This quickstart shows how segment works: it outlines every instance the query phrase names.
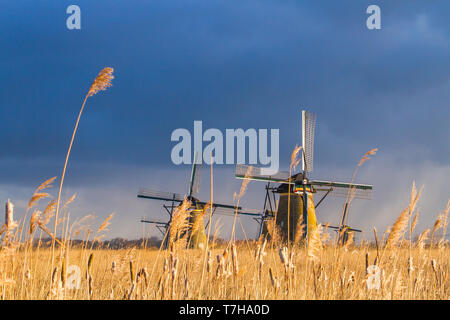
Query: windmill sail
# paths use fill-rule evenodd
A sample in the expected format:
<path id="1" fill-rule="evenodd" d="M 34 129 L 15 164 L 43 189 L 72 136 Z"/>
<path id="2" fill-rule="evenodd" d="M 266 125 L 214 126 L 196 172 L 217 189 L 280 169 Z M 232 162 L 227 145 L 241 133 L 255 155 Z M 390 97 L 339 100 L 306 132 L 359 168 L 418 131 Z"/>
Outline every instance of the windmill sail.
<path id="1" fill-rule="evenodd" d="M 279 183 L 289 183 L 289 173 L 287 172 L 280 171 L 274 175 L 265 175 L 261 173 L 261 168 L 255 167 L 251 167 L 251 170 L 249 170 L 250 166 L 246 165 L 236 165 L 235 176 L 236 178 L 263 181 L 267 181 Z M 293 184 L 293 181 L 290 182 Z"/>
<path id="2" fill-rule="evenodd" d="M 303 110 L 302 113 L 302 145 L 303 149 L 302 150 L 303 154 L 302 159 L 302 170 L 308 172 L 313 172 L 313 165 L 314 143 L 314 136 L 316 121 L 316 114 Z"/>
<path id="3" fill-rule="evenodd" d="M 229 208 L 221 207 L 216 207 L 218 208 L 214 210 L 214 214 L 217 214 L 227 216 L 233 216 L 237 213 L 239 215 L 253 216 L 253 217 L 257 216 L 261 216 L 261 213 L 256 209 L 238 208 L 237 211 Z"/>
<path id="4" fill-rule="evenodd" d="M 142 187 L 139 191 L 137 196 L 140 198 L 144 198 L 157 200 L 168 201 L 172 201 L 181 203 L 184 199 L 184 196 L 180 194 L 168 192 L 154 190 L 143 188 Z"/>
<path id="5" fill-rule="evenodd" d="M 328 191 L 331 187 L 330 195 L 341 197 L 345 197 L 348 195 L 351 197 L 359 199 L 365 199 L 370 200 L 372 196 L 372 191 L 373 187 L 371 185 L 361 184 L 354 184 L 348 183 L 316 180 L 309 181 L 314 187 L 318 191 Z M 350 188 L 350 193 L 348 192 Z"/>

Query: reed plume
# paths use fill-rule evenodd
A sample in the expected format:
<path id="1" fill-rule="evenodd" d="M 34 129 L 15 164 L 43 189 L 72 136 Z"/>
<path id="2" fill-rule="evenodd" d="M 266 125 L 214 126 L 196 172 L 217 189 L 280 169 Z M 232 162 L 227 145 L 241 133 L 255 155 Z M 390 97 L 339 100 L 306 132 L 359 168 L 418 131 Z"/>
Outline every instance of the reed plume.
<path id="1" fill-rule="evenodd" d="M 87 95 L 89 97 L 90 97 L 96 94 L 100 91 L 103 91 L 112 86 L 111 82 L 114 78 L 113 73 L 114 69 L 109 67 L 106 67 L 101 71 L 95 79 L 91 86 Z"/>
<path id="2" fill-rule="evenodd" d="M 425 244 L 426 239 L 427 240 L 430 229 L 426 229 L 424 232 L 419 235 L 417 242 L 417 246 L 419 249 L 423 249 Z"/>
<path id="3" fill-rule="evenodd" d="M 386 247 L 390 247 L 396 244 L 404 234 L 406 227 L 408 223 L 409 215 L 408 216 L 409 211 L 409 207 L 405 209 L 404 209 L 394 224 L 390 233 L 389 234 L 388 239 L 387 237 Z"/>
<path id="4" fill-rule="evenodd" d="M 447 206 L 443 213 L 439 214 L 433 226 L 431 233 L 431 241 L 433 245 L 434 236 L 437 231 L 442 228 L 443 229 L 442 234 L 441 243 L 442 241 L 442 244 L 445 239 L 446 230 L 448 221 L 448 213 L 450 209 L 450 199 L 447 203 Z"/>
<path id="5" fill-rule="evenodd" d="M 76 193 L 75 193 L 64 203 L 63 208 L 66 208 L 69 204 L 73 202 L 76 197 Z"/>
<path id="6" fill-rule="evenodd" d="M 173 214 L 170 226 L 169 235 L 169 248 L 173 248 L 176 245 L 184 246 L 184 242 L 185 242 L 188 235 L 188 230 L 190 226 L 189 220 L 191 213 L 190 206 L 191 208 L 191 203 L 189 200 L 185 199 L 180 206 L 176 208 Z"/>
<path id="7" fill-rule="evenodd" d="M 396 244 L 402 237 L 406 231 L 406 227 L 411 216 L 414 211 L 423 189 L 423 186 L 418 193 L 416 189 L 414 182 L 411 192 L 410 202 L 407 208 L 404 209 L 392 227 L 392 229 L 387 239 L 386 247 L 390 247 Z"/>
<path id="8" fill-rule="evenodd" d="M 44 190 L 52 187 L 52 184 L 56 178 L 56 176 L 45 181 L 36 189 L 31 198 L 26 209 L 27 211 L 38 203 L 38 201 L 44 198 L 46 198 L 50 196 L 49 194 L 45 192 L 40 192 Z"/>
<path id="9" fill-rule="evenodd" d="M 276 245 L 280 243 L 281 243 L 281 231 L 274 218 L 272 218 L 265 222 L 266 224 L 267 231 L 270 237 L 270 241 L 273 242 L 271 243 Z"/>
<path id="10" fill-rule="evenodd" d="M 419 211 L 418 209 L 415 215 L 411 225 L 410 231 L 411 235 L 414 230 L 417 224 L 418 220 Z"/>
<path id="11" fill-rule="evenodd" d="M 322 227 L 320 224 L 316 227 L 318 228 L 313 228 L 311 233 L 308 238 L 307 255 L 307 256 L 313 260 L 318 260 L 320 251 L 322 249 L 321 236 Z"/>
<path id="12" fill-rule="evenodd" d="M 378 150 L 378 148 L 374 148 L 365 153 L 360 160 L 357 165 L 353 173 L 352 178 L 350 182 L 350 186 L 348 189 L 345 202 L 344 205 L 340 225 L 345 225 L 345 218 L 349 216 L 348 215 L 350 208 L 351 201 L 353 200 L 356 188 L 352 185 L 354 182 L 357 173 L 360 167 L 366 162 L 371 159 L 369 156 L 375 155 Z M 347 212 L 347 216 L 344 216 L 345 212 Z"/>
<path id="13" fill-rule="evenodd" d="M 47 205 L 42 214 L 43 215 L 42 218 L 41 223 L 45 225 L 48 224 L 51 219 L 54 215 L 56 208 L 56 200 L 54 199 L 55 200 L 51 200 Z"/>
<path id="14" fill-rule="evenodd" d="M 103 231 L 107 230 L 107 228 L 110 224 L 110 221 L 114 215 L 114 213 L 111 213 L 103 222 L 100 226 L 97 231 L 97 233 L 99 233 Z"/>
<path id="15" fill-rule="evenodd" d="M 249 166 L 243 179 L 241 186 L 240 191 L 238 195 L 234 194 L 234 199 L 236 202 L 235 212 L 233 222 L 232 231 L 230 237 L 230 241 L 234 241 L 236 221 L 238 213 L 238 209 L 240 200 L 245 193 L 247 189 L 248 185 L 250 181 L 249 177 L 251 176 L 253 170 L 253 166 Z"/>

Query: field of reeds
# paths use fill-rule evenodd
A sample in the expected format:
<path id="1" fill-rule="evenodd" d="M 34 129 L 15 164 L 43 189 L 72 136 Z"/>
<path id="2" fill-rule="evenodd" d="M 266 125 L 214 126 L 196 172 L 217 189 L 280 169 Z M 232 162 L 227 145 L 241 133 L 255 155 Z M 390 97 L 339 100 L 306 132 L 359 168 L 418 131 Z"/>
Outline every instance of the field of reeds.
<path id="1" fill-rule="evenodd" d="M 28 203 L 26 211 L 14 217 L 14 205 L 8 199 L 5 209 L 5 220 L 0 232 L 1 239 L 0 260 L 0 295 L 1 299 L 222 299 L 450 299 L 450 248 L 446 239 L 446 234 L 450 201 L 433 224 L 414 240 L 412 236 L 418 220 L 417 204 L 422 192 L 413 185 L 409 201 L 405 201 L 405 208 L 386 231 L 379 235 L 373 230 L 373 242 L 354 243 L 352 237 L 343 245 L 333 238 L 326 225 L 317 227 L 304 241 L 302 235 L 290 241 L 283 240 L 275 225 L 267 224 L 268 236 L 256 240 L 235 240 L 236 213 L 230 239 L 224 242 L 217 239 L 217 229 L 208 228 L 206 245 L 201 249 L 189 249 L 190 204 L 186 201 L 175 210 L 167 237 L 168 249 L 148 247 L 145 242 L 132 248 L 116 250 L 95 245 L 101 242 L 105 231 L 113 221 L 113 213 L 97 227 L 93 229 L 91 216 L 71 220 L 69 207 L 75 195 L 63 202 L 61 198 L 63 184 L 70 152 L 85 104 L 89 97 L 109 87 L 113 78 L 111 68 L 105 68 L 94 81 L 83 102 L 71 139 L 59 185 L 57 196 L 53 199 L 49 191 L 57 177 L 46 180 L 37 187 Z M 373 149 L 362 156 L 352 177 L 352 183 L 358 170 L 378 149 Z M 244 179 L 241 189 L 235 196 L 236 207 L 245 193 L 249 180 Z M 296 147 L 292 155 L 290 172 L 297 166 L 300 148 Z M 352 200 L 352 189 L 345 200 L 348 206 Z M 48 246 L 44 238 L 52 239 Z M 207 206 L 203 214 L 208 214 Z"/>
<path id="2" fill-rule="evenodd" d="M 114 250 L 97 246 L 111 221 L 113 214 L 92 232 L 91 215 L 71 222 L 68 207 L 73 198 L 64 203 L 58 231 L 64 236 L 56 238 L 46 226 L 55 211 L 55 200 L 50 200 L 43 210 L 33 209 L 39 201 L 50 196 L 45 190 L 50 187 L 53 178 L 39 186 L 29 201 L 28 211 L 34 210 L 27 220 L 26 215 L 18 222 L 14 221 L 14 208 L 11 202 L 6 203 L 5 223 L 2 228 L 2 247 L 0 251 L 0 294 L 2 299 L 446 299 L 450 299 L 449 260 L 450 248 L 445 240 L 445 233 L 450 202 L 433 225 L 419 236 L 416 241 L 411 241 L 411 235 L 417 222 L 418 213 L 413 212 L 420 195 L 413 186 L 410 202 L 391 227 L 379 238 L 374 228 L 374 242 L 353 243 L 352 238 L 344 245 L 338 245 L 325 226 L 319 226 L 316 233 L 310 235 L 308 243 L 300 241 L 287 244 L 273 234 L 258 240 L 235 240 L 231 238 L 229 242 L 217 242 L 216 234 L 210 237 L 204 249 L 189 249 L 187 233 L 189 214 L 188 205 L 180 206 L 174 213 L 174 223 L 168 235 L 169 249 L 147 248 L 146 243 L 127 249 Z M 52 246 L 43 245 L 43 236 L 53 236 Z M 77 236 L 84 240 L 74 245 L 71 239 Z"/>
<path id="3" fill-rule="evenodd" d="M 239 243 L 235 249 L 218 248 L 209 250 L 189 249 L 174 251 L 136 248 L 127 250 L 85 249 L 58 250 L 55 260 L 55 268 L 51 268 L 52 252 L 47 248 L 35 248 L 31 250 L 2 249 L 2 264 L 1 299 L 446 299 L 450 298 L 449 272 L 450 268 L 449 248 L 414 248 L 410 251 L 407 244 L 403 247 L 384 250 L 381 260 L 377 260 L 377 249 L 366 245 L 345 247 L 327 246 L 321 249 L 316 259 L 312 260 L 305 248 L 292 248 L 289 253 L 270 243 Z M 378 275 L 374 268 L 374 264 L 381 270 Z"/>

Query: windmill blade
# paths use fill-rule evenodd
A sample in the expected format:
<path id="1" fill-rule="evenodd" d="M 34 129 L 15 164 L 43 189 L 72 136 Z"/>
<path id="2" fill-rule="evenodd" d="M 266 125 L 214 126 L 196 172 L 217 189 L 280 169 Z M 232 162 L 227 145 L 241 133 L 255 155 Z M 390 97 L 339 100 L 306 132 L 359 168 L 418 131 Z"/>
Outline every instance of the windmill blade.
<path id="1" fill-rule="evenodd" d="M 141 219 L 141 223 L 146 223 L 154 225 L 161 233 L 164 237 L 166 233 L 166 232 L 169 227 L 169 223 L 167 222 L 155 221 L 151 220 Z"/>
<path id="2" fill-rule="evenodd" d="M 169 201 L 180 202 L 180 203 L 184 200 L 184 196 L 180 194 L 167 192 L 160 191 L 147 189 L 145 188 L 141 188 L 138 193 L 137 197 L 140 198 L 152 199 L 156 200 Z"/>
<path id="3" fill-rule="evenodd" d="M 240 215 L 256 217 L 257 216 L 261 216 L 261 214 L 258 210 L 254 209 L 253 209 L 242 208 L 237 210 L 237 214 Z M 216 214 L 228 216 L 234 216 L 236 213 L 236 211 L 229 208 L 222 207 L 218 207 L 214 212 L 214 214 Z"/>
<path id="4" fill-rule="evenodd" d="M 347 228 L 348 231 L 357 232 L 361 233 L 363 231 L 361 230 L 348 227 Z M 333 226 L 329 226 L 327 227 L 336 231 L 338 231 L 341 229 L 338 227 Z"/>
<path id="5" fill-rule="evenodd" d="M 370 200 L 372 197 L 372 191 L 373 187 L 372 185 L 358 184 L 353 184 L 340 182 L 336 182 L 317 180 L 313 180 L 309 182 L 314 186 L 317 191 L 328 191 L 331 187 L 330 195 L 341 197 L 346 197 L 349 193 L 350 197 L 360 199 L 365 199 Z M 350 194 L 349 191 L 350 187 L 351 189 Z"/>
<path id="6" fill-rule="evenodd" d="M 141 219 L 141 223 L 155 224 L 156 225 L 167 226 L 170 224 L 167 222 L 158 221 L 143 219 Z"/>
<path id="7" fill-rule="evenodd" d="M 192 196 L 198 193 L 200 188 L 201 176 L 201 160 L 199 160 L 199 156 L 198 152 L 195 152 L 194 156 L 194 160 L 191 173 L 189 191 L 187 195 Z"/>
<path id="8" fill-rule="evenodd" d="M 236 206 L 232 205 L 222 204 L 217 203 L 213 203 L 212 207 L 217 208 L 231 209 L 234 210 L 236 209 Z M 197 201 L 196 203 L 203 205 L 203 206 L 207 204 L 207 202 L 205 202 Z M 242 209 L 241 207 L 237 207 L 238 210 Z"/>
<path id="9" fill-rule="evenodd" d="M 278 171 L 275 175 L 268 176 L 270 175 L 264 175 L 260 172 L 262 168 L 245 165 L 236 165 L 235 177 L 241 179 L 246 179 L 260 181 L 265 181 L 279 183 L 289 183 L 289 172 Z M 291 185 L 295 182 L 291 181 Z M 252 168 L 249 170 L 250 166 Z"/>
<path id="10" fill-rule="evenodd" d="M 314 113 L 302 110 L 302 151 L 303 154 L 302 159 L 302 170 L 308 172 L 312 172 L 313 170 L 314 141 L 314 136 L 316 121 L 316 116 Z"/>

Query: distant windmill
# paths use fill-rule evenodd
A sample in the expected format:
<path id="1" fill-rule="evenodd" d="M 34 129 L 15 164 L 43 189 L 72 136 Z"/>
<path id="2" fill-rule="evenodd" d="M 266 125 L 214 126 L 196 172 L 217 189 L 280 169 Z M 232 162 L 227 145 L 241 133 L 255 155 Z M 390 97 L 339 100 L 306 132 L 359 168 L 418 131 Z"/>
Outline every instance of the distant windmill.
<path id="1" fill-rule="evenodd" d="M 180 206 L 185 199 L 191 202 L 190 211 L 191 211 L 190 222 L 190 226 L 196 225 L 195 232 L 191 226 L 189 232 L 190 242 L 190 247 L 195 248 L 199 248 L 204 247 L 206 240 L 205 227 L 203 214 L 207 202 L 203 202 L 194 196 L 199 192 L 201 175 L 201 166 L 197 164 L 198 153 L 195 153 L 189 185 L 188 194 L 185 196 L 175 193 L 151 190 L 142 188 L 136 197 L 141 198 L 164 201 L 163 207 L 169 215 L 169 220 L 166 222 L 142 219 L 140 222 L 154 224 L 164 236 L 168 232 L 172 220 L 172 216 L 176 207 Z M 226 204 L 212 203 L 211 216 L 218 214 L 230 215 L 234 214 L 250 216 L 257 219 L 262 215 L 257 210 L 247 209 Z M 206 227 L 210 222 L 208 220 Z"/>
<path id="2" fill-rule="evenodd" d="M 267 182 L 263 214 L 260 220 L 259 234 L 267 233 L 266 222 L 276 218 L 276 225 L 280 228 L 283 238 L 288 239 L 294 239 L 300 226 L 304 230 L 303 237 L 307 238 L 309 233 L 317 227 L 317 223 L 315 210 L 328 195 L 342 196 L 346 197 L 350 188 L 353 198 L 370 199 L 372 191 L 371 185 L 315 180 L 309 180 L 307 176 L 313 171 L 314 137 L 316 118 L 315 114 L 302 110 L 302 172 L 291 175 L 287 172 L 280 172 L 271 176 L 261 174 L 261 168 L 253 168 L 250 175 L 245 176 L 249 167 L 245 165 L 237 165 L 235 174 L 236 178 L 254 180 Z M 348 209 L 347 202 L 344 208 L 339 227 L 328 227 L 338 232 L 340 243 L 346 243 L 350 232 L 361 232 L 361 230 L 351 228 L 346 225 Z M 314 206 L 313 194 L 320 191 L 325 192 L 321 199 Z M 275 187 L 271 186 L 271 182 L 279 185 Z M 279 195 L 279 200 L 277 205 L 276 193 Z M 288 204 L 290 207 L 288 224 Z"/>

